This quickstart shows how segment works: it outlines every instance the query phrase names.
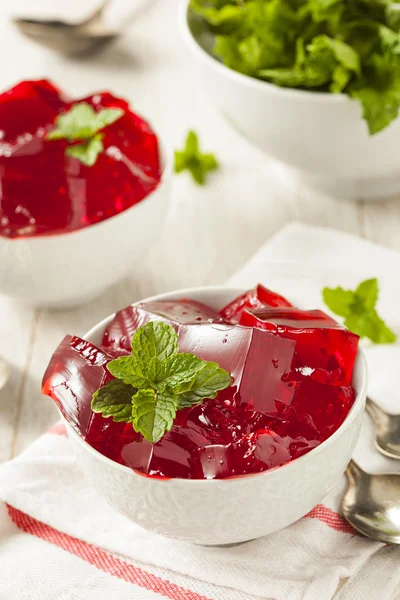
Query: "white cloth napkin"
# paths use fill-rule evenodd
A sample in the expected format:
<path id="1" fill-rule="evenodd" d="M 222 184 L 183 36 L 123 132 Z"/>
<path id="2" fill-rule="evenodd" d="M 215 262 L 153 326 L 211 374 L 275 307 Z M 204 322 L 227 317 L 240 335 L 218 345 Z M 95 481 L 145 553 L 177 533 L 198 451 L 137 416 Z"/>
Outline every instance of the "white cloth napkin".
<path id="1" fill-rule="evenodd" d="M 279 600 L 389 600 L 395 596 L 400 580 L 400 549 L 374 542 L 355 534 L 338 513 L 340 499 L 344 489 L 344 479 L 338 482 L 337 489 L 307 516 L 285 530 L 264 538 L 230 548 L 201 547 L 173 541 L 151 534 L 132 524 L 111 509 L 85 481 L 71 451 L 62 426 L 58 425 L 18 457 L 0 468 L 0 553 L 0 599 L 118 600 L 122 599 L 147 600 L 162 598 L 177 600 L 252 600 L 256 598 Z M 298 304 L 313 308 L 321 307 L 321 290 L 324 285 L 355 286 L 362 278 L 378 276 L 381 286 L 380 310 L 391 325 L 400 333 L 399 297 L 400 291 L 399 263 L 400 255 L 342 233 L 294 224 L 288 226 L 263 247 L 229 283 L 251 287 L 259 281 L 287 296 Z M 370 394 L 386 408 L 399 413 L 395 372 L 400 362 L 400 345 L 389 347 L 366 347 L 371 375 Z M 361 465 L 373 471 L 400 468 L 373 452 L 371 427 L 367 420 L 355 455 Z"/>

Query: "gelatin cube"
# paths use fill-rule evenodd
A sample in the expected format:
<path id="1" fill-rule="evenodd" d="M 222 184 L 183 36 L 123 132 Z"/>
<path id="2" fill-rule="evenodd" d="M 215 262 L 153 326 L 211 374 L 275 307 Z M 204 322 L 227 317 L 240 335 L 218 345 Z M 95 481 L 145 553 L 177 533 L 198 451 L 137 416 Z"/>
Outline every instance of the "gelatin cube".
<path id="1" fill-rule="evenodd" d="M 121 456 L 125 465 L 145 474 L 149 473 L 151 469 L 151 463 L 153 456 L 155 446 L 140 436 L 137 436 L 137 438 L 131 442 L 126 444 L 122 449 Z"/>
<path id="2" fill-rule="evenodd" d="M 300 386 L 296 391 L 293 401 L 293 406 L 300 418 L 304 417 L 311 421 L 318 432 L 320 441 L 323 441 L 329 437 L 340 427 L 354 402 L 355 396 L 354 389 L 350 386 L 339 386 L 328 385 L 314 380 L 310 377 L 303 378 Z"/>
<path id="3" fill-rule="evenodd" d="M 200 447 L 196 449 L 192 454 L 193 462 L 200 465 L 195 474 L 197 479 L 220 479 L 230 477 L 235 468 L 235 465 L 232 459 L 232 448 L 228 445 L 217 444 Z"/>
<path id="4" fill-rule="evenodd" d="M 93 414 L 91 410 L 91 401 L 93 393 L 112 377 L 105 367 L 114 356 L 88 342 L 77 337 L 66 336 L 54 353 L 43 377 L 42 393 L 51 397 L 55 402 L 66 420 L 73 427 L 85 438 Z"/>
<path id="5" fill-rule="evenodd" d="M 233 300 L 220 311 L 220 315 L 226 320 L 232 323 L 238 323 L 240 319 L 243 310 L 268 306 L 275 307 L 290 307 L 291 305 L 285 298 L 259 284 L 256 288 L 248 291 Z"/>
<path id="6" fill-rule="evenodd" d="M 295 342 L 275 336 L 254 328 L 251 342 L 238 388 L 238 395 L 240 402 L 250 408 L 264 413 L 275 410 L 276 400 L 285 398 L 286 403 L 290 402 L 293 392 L 292 387 L 287 384 L 286 377 L 291 370 L 295 352 Z"/>
<path id="7" fill-rule="evenodd" d="M 196 448 L 196 443 L 182 429 L 173 427 L 171 431 L 165 434 L 161 441 L 154 445 L 153 450 L 153 454 L 149 466 L 148 474 L 169 477 L 191 478 L 191 474 L 193 467 L 192 451 Z"/>
<path id="8" fill-rule="evenodd" d="M 251 433 L 244 437 L 236 444 L 232 444 L 232 461 L 235 465 L 234 470 L 236 475 L 259 472 L 282 465 L 291 460 L 291 456 L 286 441 L 269 428 Z"/>
<path id="9" fill-rule="evenodd" d="M 240 324 L 266 330 L 280 337 L 293 340 L 296 344 L 294 367 L 301 374 L 307 374 L 317 381 L 324 383 L 342 385 L 346 386 L 351 384 L 354 365 L 357 353 L 359 337 L 344 328 L 322 311 L 303 311 L 293 308 L 264 309 L 246 310 L 242 313 Z"/>
<path id="10" fill-rule="evenodd" d="M 53 122 L 58 112 L 66 106 L 66 99 L 56 87 L 46 80 L 23 81 L 4 93 L 0 94 L 0 101 L 1 145 L 12 143 L 18 147 L 29 142 L 39 129 L 48 129 Z M 45 135 L 46 131 L 41 131 L 41 138 Z"/>
<path id="11" fill-rule="evenodd" d="M 196 301 L 183 299 L 176 301 L 163 300 L 147 302 L 142 304 L 129 306 L 117 313 L 110 325 L 106 328 L 102 342 L 104 346 L 112 346 L 125 349 L 129 351 L 131 347 L 131 341 L 136 330 L 143 325 L 152 320 L 160 320 L 177 325 L 182 324 L 195 324 L 217 322 L 221 322 L 221 318 L 217 312 L 206 305 Z"/>
<path id="12" fill-rule="evenodd" d="M 260 321 L 266 324 L 265 328 L 269 327 L 274 330 L 279 331 L 281 326 L 283 328 L 332 328 L 343 329 L 343 327 L 321 310 L 303 310 L 293 307 L 285 308 L 261 308 L 249 310 L 244 310 L 241 316 L 240 324 L 251 327 L 257 326 Z"/>
<path id="13" fill-rule="evenodd" d="M 124 448 L 134 440 L 138 440 L 139 436 L 134 430 L 132 424 L 120 423 L 114 422 L 111 417 L 107 418 L 103 418 L 101 414 L 96 414 L 92 413 L 92 417 L 90 420 L 84 439 L 88 443 L 96 450 L 108 458 L 120 464 L 125 464 L 123 453 Z"/>

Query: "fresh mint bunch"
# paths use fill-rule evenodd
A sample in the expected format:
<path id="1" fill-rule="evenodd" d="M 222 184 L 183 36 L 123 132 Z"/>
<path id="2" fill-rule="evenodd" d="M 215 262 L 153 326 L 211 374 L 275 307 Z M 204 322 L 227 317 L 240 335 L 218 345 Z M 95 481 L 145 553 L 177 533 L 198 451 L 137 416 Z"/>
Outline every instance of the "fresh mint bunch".
<path id="1" fill-rule="evenodd" d="M 361 282 L 354 291 L 342 289 L 342 287 L 332 288 L 327 287 L 323 289 L 323 300 L 330 310 L 336 314 L 345 318 L 344 323 L 347 328 L 361 337 L 369 338 L 374 343 L 379 344 L 394 343 L 397 338 L 395 334 L 378 315 L 376 308 L 379 292 L 378 280 L 375 278 Z"/>
<path id="2" fill-rule="evenodd" d="M 95 164 L 100 153 L 104 152 L 104 146 L 102 141 L 104 134 L 100 132 L 106 127 L 121 118 L 124 112 L 121 108 L 107 108 L 96 112 L 92 106 L 85 102 L 74 104 L 69 111 L 58 116 L 55 122 L 55 128 L 47 134 L 46 139 L 51 140 L 57 140 L 64 139 L 70 142 L 80 141 L 82 143 L 67 146 L 66 151 L 66 155 L 76 158 L 85 165 L 90 167 Z"/>
<path id="3" fill-rule="evenodd" d="M 101 413 L 103 417 L 112 417 L 114 421 L 132 423 L 135 430 L 150 442 L 155 443 L 172 427 L 177 410 L 201 403 L 206 399 L 214 399 L 219 391 L 229 387 L 232 377 L 216 363 L 205 361 L 192 354 L 179 352 L 178 337 L 172 325 L 157 321 L 152 321 L 137 330 L 132 340 L 132 354 L 112 361 L 107 365 L 109 372 L 115 377 L 94 393 L 92 401 L 92 410 L 96 413 Z"/>
<path id="4" fill-rule="evenodd" d="M 400 12 L 392 0 L 190 0 L 191 10 L 201 18 L 203 25 L 198 27 L 198 31 L 204 31 L 204 25 L 215 38 L 213 53 L 228 67 L 241 73 L 273 83 L 280 86 L 334 93 L 344 93 L 360 102 L 370 134 L 377 133 L 386 127 L 398 116 L 400 103 Z"/>
<path id="5" fill-rule="evenodd" d="M 191 174 L 194 180 L 200 185 L 204 185 L 208 172 L 212 171 L 218 168 L 218 162 L 214 155 L 209 153 L 202 153 L 199 148 L 198 135 L 193 131 L 189 131 L 186 140 L 184 149 L 181 151 L 175 151 L 175 172 L 179 173 L 187 169 Z"/>

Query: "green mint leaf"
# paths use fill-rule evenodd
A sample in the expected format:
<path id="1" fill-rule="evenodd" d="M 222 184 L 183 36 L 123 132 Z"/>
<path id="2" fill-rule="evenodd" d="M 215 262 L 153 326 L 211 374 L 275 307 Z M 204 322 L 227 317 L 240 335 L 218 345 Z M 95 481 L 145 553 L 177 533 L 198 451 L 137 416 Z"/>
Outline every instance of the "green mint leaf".
<path id="1" fill-rule="evenodd" d="M 161 361 L 157 356 L 150 359 L 146 366 L 146 373 L 150 386 L 154 388 L 158 388 L 159 383 L 164 382 L 166 375 L 166 367 L 165 363 L 168 359 Z"/>
<path id="2" fill-rule="evenodd" d="M 366 280 L 360 283 L 356 289 L 355 294 L 358 300 L 361 301 L 365 309 L 371 309 L 375 308 L 378 299 L 379 293 L 379 287 L 377 278 L 371 278 L 373 279 Z"/>
<path id="3" fill-rule="evenodd" d="M 314 38 L 313 42 L 308 46 L 308 50 L 312 53 L 325 49 L 331 50 L 338 63 L 345 68 L 358 74 L 361 74 L 360 58 L 356 50 L 344 42 L 338 39 L 334 39 L 326 35 L 322 35 Z"/>
<path id="4" fill-rule="evenodd" d="M 276 85 L 332 93 L 344 93 L 361 103 L 364 118 L 370 133 L 375 134 L 387 127 L 398 116 L 400 103 L 400 11 L 395 8 L 400 3 L 387 0 L 189 0 L 189 20 L 193 34 L 200 45 L 230 68 L 245 75 L 263 79 Z M 204 181 L 204 177 L 197 167 L 193 171 L 196 181 Z"/>
<path id="5" fill-rule="evenodd" d="M 102 140 L 102 134 L 98 134 L 90 140 L 76 145 L 66 147 L 66 155 L 74 158 L 78 160 L 83 164 L 88 167 L 92 167 L 97 161 L 98 156 L 104 151 L 104 146 Z"/>
<path id="6" fill-rule="evenodd" d="M 112 124 L 121 118 L 125 113 L 124 109 L 118 108 L 104 108 L 97 112 L 94 125 L 95 132 L 97 132 Z"/>
<path id="7" fill-rule="evenodd" d="M 108 382 L 93 394 L 91 405 L 92 411 L 96 413 L 101 413 L 104 418 L 112 417 L 115 422 L 129 422 L 133 421 L 132 412 L 132 396 L 136 393 L 136 389 L 114 378 Z"/>
<path id="8" fill-rule="evenodd" d="M 58 140 L 62 139 L 73 140 L 81 140 L 90 139 L 97 131 L 94 126 L 97 114 L 91 105 L 85 102 L 81 102 L 72 106 L 69 111 L 58 116 L 55 121 L 55 128 L 47 134 L 46 139 L 51 140 Z"/>
<path id="9" fill-rule="evenodd" d="M 92 404 L 93 411 L 102 413 L 104 417 L 112 415 L 115 420 L 132 422 L 135 430 L 143 435 L 149 442 L 156 443 L 172 426 L 177 409 L 199 403 L 208 398 L 214 399 L 218 392 L 231 384 L 231 376 L 216 363 L 207 362 L 196 356 L 188 353 L 179 353 L 178 337 L 172 325 L 159 321 L 151 321 L 138 329 L 132 340 L 132 354 L 128 356 L 121 356 L 109 362 L 107 368 L 115 378 L 94 394 Z"/>
<path id="10" fill-rule="evenodd" d="M 375 308 L 378 299 L 379 291 L 378 281 L 375 277 L 364 281 L 359 284 L 355 291 L 348 290 L 338 287 L 334 289 L 328 288 L 323 288 L 323 298 L 326 305 L 336 314 L 345 318 L 344 324 L 348 329 L 362 338 L 365 337 L 370 339 L 373 343 L 380 344 L 393 343 L 398 339 L 396 335 L 379 316 Z"/>
<path id="11" fill-rule="evenodd" d="M 86 166 L 91 167 L 96 163 L 98 157 L 104 150 L 104 146 L 102 140 L 104 136 L 100 131 L 109 125 L 120 119 L 125 112 L 119 108 L 107 108 L 103 109 L 98 112 L 89 104 L 85 102 L 81 102 L 72 106 L 68 112 L 60 115 L 56 118 L 54 129 L 47 134 L 46 140 L 59 140 L 64 139 L 70 142 L 81 141 L 81 143 L 66 147 L 65 155 L 75 158 Z"/>
<path id="12" fill-rule="evenodd" d="M 147 370 L 143 368 L 142 363 L 132 356 L 122 356 L 109 362 L 107 366 L 108 371 L 116 378 L 127 384 L 129 384 L 137 388 L 149 387 L 149 382 L 147 376 Z"/>
<path id="13" fill-rule="evenodd" d="M 344 90 L 351 78 L 351 74 L 346 68 L 339 64 L 334 70 L 332 77 L 332 82 L 329 89 L 333 93 L 340 93 Z"/>
<path id="14" fill-rule="evenodd" d="M 185 144 L 184 155 L 188 158 L 196 158 L 199 152 L 199 145 L 198 138 L 197 134 L 193 131 L 191 129 L 187 135 L 186 141 Z"/>
<path id="15" fill-rule="evenodd" d="M 373 309 L 369 315 L 369 317 L 366 328 L 366 336 L 373 342 L 377 344 L 388 344 L 395 343 L 397 339 L 396 335 L 386 324 L 378 315 L 376 311 Z"/>
<path id="16" fill-rule="evenodd" d="M 136 431 L 142 434 L 145 439 L 152 443 L 158 442 L 163 436 L 165 432 L 170 430 L 176 415 L 177 405 L 177 401 L 175 396 L 170 396 L 159 393 L 152 389 L 141 389 L 133 397 L 133 408 L 132 412 L 133 418 L 133 425 Z"/>
<path id="17" fill-rule="evenodd" d="M 334 289 L 326 287 L 323 290 L 323 298 L 324 302 L 332 312 L 339 316 L 346 317 L 351 313 L 351 305 L 354 300 L 354 293 L 349 290 L 345 290 L 341 287 L 334 288 Z"/>
<path id="18" fill-rule="evenodd" d="M 182 385 L 180 391 L 178 388 L 175 392 L 182 392 L 178 394 L 179 409 L 201 403 L 204 399 L 214 399 L 219 391 L 225 389 L 231 385 L 232 379 L 230 375 L 216 363 L 210 362 L 206 362 L 204 367 L 197 374 L 189 386 Z"/>
<path id="19" fill-rule="evenodd" d="M 175 173 L 180 173 L 185 170 L 188 170 L 191 174 L 194 181 L 200 185 L 203 185 L 206 181 L 207 173 L 218 168 L 219 165 L 217 160 L 213 154 L 207 153 L 202 153 L 199 148 L 198 135 L 193 131 L 189 131 L 186 140 L 184 149 L 181 151 L 175 151 L 175 162 L 174 167 Z"/>
<path id="20" fill-rule="evenodd" d="M 103 128 L 121 118 L 124 113 L 122 109 L 117 108 L 103 109 L 98 112 L 87 102 L 81 102 L 73 105 L 69 111 L 56 117 L 55 128 L 47 134 L 46 139 L 53 140 L 65 139 L 70 141 L 77 140 L 89 140 L 99 132 Z"/>
<path id="21" fill-rule="evenodd" d="M 201 359 L 193 354 L 185 353 L 180 353 L 168 359 L 165 364 L 165 375 L 161 383 L 164 388 L 167 387 L 171 390 L 174 391 L 185 383 L 192 383 L 195 378 L 197 373 L 205 367 L 206 363 Z"/>
<path id="22" fill-rule="evenodd" d="M 360 336 L 368 338 L 375 344 L 387 344 L 396 342 L 397 336 L 387 326 L 384 322 L 377 314 L 375 310 L 372 311 L 361 314 L 353 314 L 346 318 L 345 323 L 346 327 Z"/>
<path id="23" fill-rule="evenodd" d="M 178 353 L 179 348 L 178 343 L 178 337 L 176 332 L 172 326 L 161 321 L 151 321 L 137 330 L 132 340 L 132 353 L 142 365 L 148 363 L 152 358 L 157 357 L 161 362 L 170 357 Z"/>

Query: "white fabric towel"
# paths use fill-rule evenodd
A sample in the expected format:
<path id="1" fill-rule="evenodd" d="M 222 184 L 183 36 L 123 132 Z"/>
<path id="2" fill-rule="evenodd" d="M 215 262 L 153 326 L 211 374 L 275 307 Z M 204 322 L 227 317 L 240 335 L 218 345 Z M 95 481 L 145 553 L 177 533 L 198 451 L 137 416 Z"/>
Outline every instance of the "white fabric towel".
<path id="1" fill-rule="evenodd" d="M 151 534 L 132 524 L 111 509 L 85 481 L 71 451 L 63 427 L 59 425 L 43 436 L 20 456 L 0 468 L 0 588 L 0 600 L 73 600 L 120 600 L 124 599 L 147 600 L 166 598 L 177 600 L 302 600 L 391 600 L 400 590 L 400 549 L 374 542 L 355 534 L 338 513 L 345 484 L 344 476 L 330 495 L 307 516 L 287 529 L 270 536 L 231 548 L 200 547 L 173 541 Z M 353 287 L 364 278 L 378 276 L 381 288 L 379 309 L 393 328 L 400 333 L 399 299 L 400 295 L 399 254 L 345 234 L 326 229 L 317 229 L 298 224 L 290 224 L 269 241 L 229 283 L 251 287 L 260 281 L 304 307 L 322 308 L 321 290 L 325 285 Z M 396 374 L 400 360 L 399 344 L 392 346 L 365 346 L 370 369 L 370 395 L 386 409 L 399 413 Z M 397 470 L 398 466 L 378 455 L 372 445 L 372 429 L 367 417 L 355 455 L 361 466 L 372 471 Z"/>

